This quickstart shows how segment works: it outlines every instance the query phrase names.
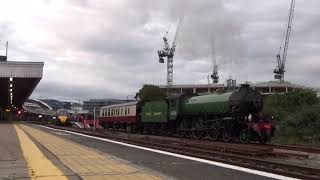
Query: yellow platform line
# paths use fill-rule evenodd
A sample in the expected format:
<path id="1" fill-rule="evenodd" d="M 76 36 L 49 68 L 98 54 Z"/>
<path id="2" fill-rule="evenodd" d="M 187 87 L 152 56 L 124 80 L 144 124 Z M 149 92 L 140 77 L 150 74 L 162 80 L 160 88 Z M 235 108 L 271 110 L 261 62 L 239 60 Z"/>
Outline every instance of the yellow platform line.
<path id="1" fill-rule="evenodd" d="M 64 180 L 68 179 L 50 160 L 46 158 L 42 152 L 40 150 L 24 132 L 16 125 L 14 125 L 15 129 L 17 133 L 20 144 L 23 154 L 24 157 L 28 164 L 29 172 L 31 179 L 50 180 Z"/>
<path id="2" fill-rule="evenodd" d="M 103 180 L 116 179 L 123 180 L 159 180 L 163 178 L 144 169 L 137 168 L 137 166 L 131 165 L 130 162 L 125 162 L 110 155 L 99 151 L 95 149 L 72 142 L 63 138 L 64 137 L 54 135 L 32 127 L 26 125 L 20 124 L 19 127 L 21 128 L 52 153 L 65 165 L 71 170 L 85 180 L 94 180 L 99 179 Z"/>

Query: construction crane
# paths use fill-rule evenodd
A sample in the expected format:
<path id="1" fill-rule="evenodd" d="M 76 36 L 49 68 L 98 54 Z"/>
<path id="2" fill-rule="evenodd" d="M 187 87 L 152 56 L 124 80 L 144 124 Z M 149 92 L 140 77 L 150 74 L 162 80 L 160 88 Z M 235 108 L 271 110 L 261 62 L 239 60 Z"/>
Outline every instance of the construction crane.
<path id="1" fill-rule="evenodd" d="M 281 55 L 282 41 L 280 47 L 279 52 L 277 55 L 277 66 L 274 70 L 274 78 L 282 82 L 284 81 L 285 65 L 286 61 L 288 48 L 290 36 L 292 23 L 294 10 L 295 6 L 295 0 L 291 0 L 291 4 L 289 14 L 287 28 L 286 27 L 285 43 L 283 48 L 282 57 L 281 57 L 280 53 Z"/>
<path id="2" fill-rule="evenodd" d="M 179 36 L 179 34 L 183 21 L 184 17 L 182 16 L 179 20 L 179 21 L 174 38 L 171 48 L 170 45 L 169 45 L 167 36 L 168 32 L 167 32 L 163 38 L 164 43 L 164 47 L 163 49 L 158 51 L 159 61 L 160 63 L 164 63 L 164 58 L 167 57 L 167 87 L 172 86 L 173 84 L 173 59 L 175 52 Z"/>
<path id="3" fill-rule="evenodd" d="M 218 67 L 216 63 L 215 48 L 214 44 L 214 40 L 212 40 L 212 65 L 213 71 L 210 77 L 211 77 L 212 81 L 213 84 L 217 84 L 219 80 L 218 71 Z"/>

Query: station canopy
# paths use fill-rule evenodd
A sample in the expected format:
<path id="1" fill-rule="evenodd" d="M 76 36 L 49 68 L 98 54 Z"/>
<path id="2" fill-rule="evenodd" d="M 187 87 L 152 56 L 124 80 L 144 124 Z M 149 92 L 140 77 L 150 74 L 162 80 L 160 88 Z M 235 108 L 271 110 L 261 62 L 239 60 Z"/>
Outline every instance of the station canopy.
<path id="1" fill-rule="evenodd" d="M 23 104 L 29 97 L 41 79 L 42 78 L 44 62 L 28 62 L 6 61 L 0 61 L 0 108 L 5 109 L 14 107 L 21 108 Z"/>

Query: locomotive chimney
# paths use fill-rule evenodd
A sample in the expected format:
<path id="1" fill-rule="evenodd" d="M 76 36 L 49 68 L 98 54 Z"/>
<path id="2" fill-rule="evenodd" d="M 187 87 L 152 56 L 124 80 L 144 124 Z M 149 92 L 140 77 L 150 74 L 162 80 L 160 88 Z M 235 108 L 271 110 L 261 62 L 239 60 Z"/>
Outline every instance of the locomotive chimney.
<path id="1" fill-rule="evenodd" d="M 246 84 L 248 83 L 244 84 L 241 84 L 241 88 L 245 88 L 243 89 L 248 88 L 250 87 L 250 84 Z"/>

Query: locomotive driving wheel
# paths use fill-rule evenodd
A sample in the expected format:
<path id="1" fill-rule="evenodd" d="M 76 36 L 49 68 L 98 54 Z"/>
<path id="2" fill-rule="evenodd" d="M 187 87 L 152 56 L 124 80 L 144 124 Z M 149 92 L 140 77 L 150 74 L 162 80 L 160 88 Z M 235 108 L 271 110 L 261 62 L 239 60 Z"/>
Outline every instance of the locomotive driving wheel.
<path id="1" fill-rule="evenodd" d="M 203 119 L 193 119 L 192 122 L 192 137 L 196 139 L 201 139 L 204 135 L 204 131 L 202 130 L 203 128 L 202 123 L 203 125 Z"/>
<path id="2" fill-rule="evenodd" d="M 202 132 L 204 131 L 198 130 L 193 130 L 192 133 L 192 137 L 196 139 L 201 139 L 204 133 Z"/>
<path id="3" fill-rule="evenodd" d="M 249 143 L 250 139 L 249 131 L 246 127 L 246 129 L 241 130 L 239 137 L 241 143 L 245 143 L 243 144 Z"/>
<path id="4" fill-rule="evenodd" d="M 187 138 L 191 138 L 192 136 L 192 131 L 188 129 L 188 131 L 187 129 L 184 133 L 184 136 Z"/>
<path id="5" fill-rule="evenodd" d="M 185 132 L 182 130 L 177 130 L 177 136 L 181 138 L 183 138 L 185 136 Z"/>
<path id="6" fill-rule="evenodd" d="M 208 139 L 213 141 L 217 141 L 219 137 L 219 133 L 218 129 L 214 128 L 210 128 L 212 129 L 207 130 L 207 135 Z"/>
<path id="7" fill-rule="evenodd" d="M 224 142 L 230 142 L 231 140 L 231 136 L 229 132 L 228 132 L 225 128 L 222 134 L 222 138 Z"/>
<path id="8" fill-rule="evenodd" d="M 177 131 L 177 135 L 180 137 L 191 137 L 192 133 L 191 135 L 191 131 L 187 128 L 187 123 L 185 119 L 182 119 L 179 124 Z"/>

